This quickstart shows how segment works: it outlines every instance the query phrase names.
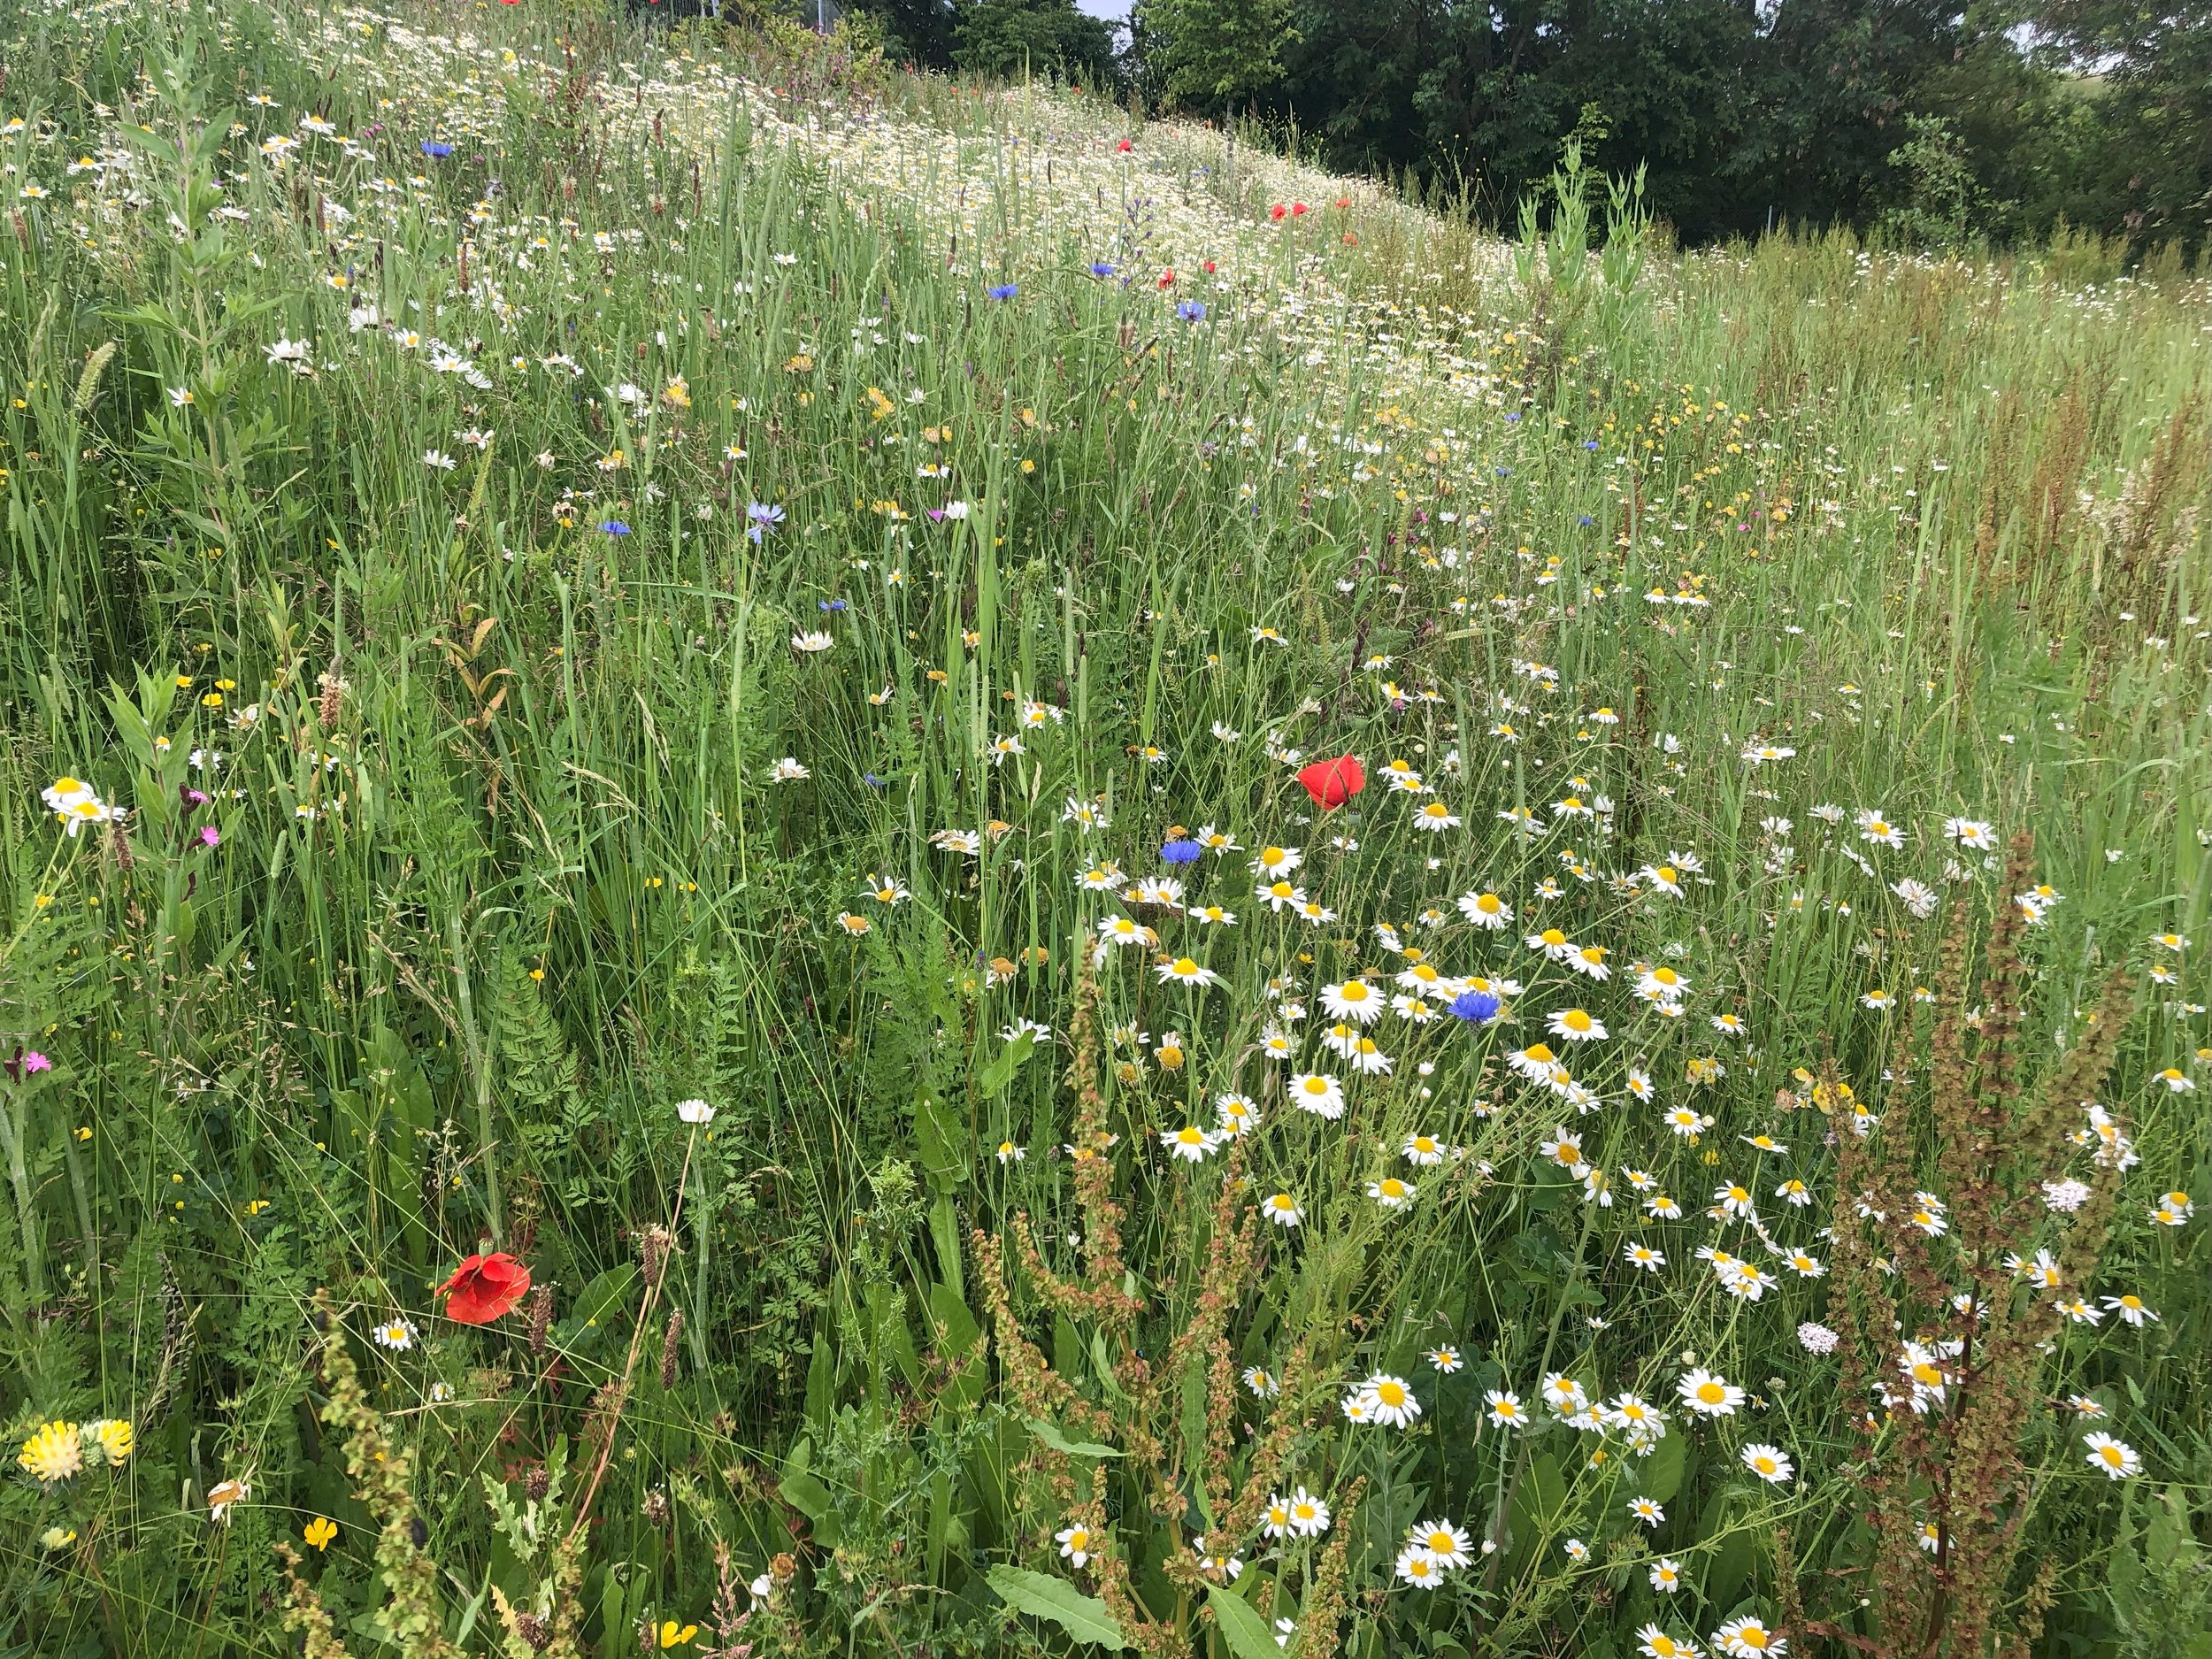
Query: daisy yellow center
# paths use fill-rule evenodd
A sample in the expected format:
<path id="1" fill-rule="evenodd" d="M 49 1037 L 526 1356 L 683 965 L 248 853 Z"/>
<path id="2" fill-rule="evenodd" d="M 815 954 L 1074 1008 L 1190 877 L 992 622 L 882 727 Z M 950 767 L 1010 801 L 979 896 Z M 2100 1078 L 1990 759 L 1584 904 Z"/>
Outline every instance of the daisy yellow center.
<path id="1" fill-rule="evenodd" d="M 1288 1195 L 1278 1194 L 1270 1202 L 1278 1211 L 1287 1211 L 1295 1208 L 1294 1203 Z"/>
<path id="2" fill-rule="evenodd" d="M 1364 1002 L 1368 995 L 1368 988 L 1363 982 L 1355 980 L 1347 982 L 1341 988 L 1340 995 L 1342 1000 L 1350 1002 Z"/>
<path id="3" fill-rule="evenodd" d="M 1542 1063 L 1549 1063 L 1556 1059 L 1554 1052 L 1544 1043 L 1539 1042 L 1530 1046 L 1525 1052 L 1526 1057 L 1532 1062 Z"/>
<path id="4" fill-rule="evenodd" d="M 2108 1445 L 2099 1448 L 2099 1455 L 2109 1465 L 2119 1466 L 2124 1461 L 2123 1455 L 2116 1446 Z"/>
<path id="5" fill-rule="evenodd" d="M 1484 894 L 1476 900 L 1476 908 L 1486 914 L 1495 914 L 1502 908 L 1502 902 L 1493 894 Z"/>
<path id="6" fill-rule="evenodd" d="M 1425 804 L 1421 810 L 1424 815 L 1432 818 L 1439 818 L 1449 816 L 1449 808 L 1442 803 L 1432 802 Z"/>
<path id="7" fill-rule="evenodd" d="M 1754 1467 L 1762 1475 L 1770 1475 L 1776 1471 L 1778 1465 L 1771 1457 L 1762 1455 L 1754 1459 Z"/>
<path id="8" fill-rule="evenodd" d="M 1187 1126 L 1178 1132 L 1178 1140 L 1185 1145 L 1196 1145 L 1203 1140 L 1203 1134 L 1202 1131 L 1194 1126 Z"/>
<path id="9" fill-rule="evenodd" d="M 1912 1375 L 1916 1380 L 1924 1386 L 1934 1386 L 1941 1385 L 1943 1378 L 1939 1371 L 1933 1365 L 1924 1362 L 1912 1367 Z"/>
<path id="10" fill-rule="evenodd" d="M 1386 1179 L 1380 1183 L 1380 1189 L 1385 1197 L 1394 1197 L 1402 1195 L 1405 1190 L 1403 1183 L 1394 1179 Z"/>
<path id="11" fill-rule="evenodd" d="M 1294 889 L 1286 880 L 1279 880 L 1271 885 L 1270 892 L 1272 896 L 1282 898 L 1289 897 Z"/>
<path id="12" fill-rule="evenodd" d="M 1726 1398 L 1725 1390 L 1717 1383 L 1709 1381 L 1700 1384 L 1696 1392 L 1701 1403 L 1714 1405 L 1723 1403 Z"/>
<path id="13" fill-rule="evenodd" d="M 1378 1399 L 1383 1403 L 1394 1408 L 1402 1405 L 1406 1399 L 1406 1391 L 1403 1386 L 1394 1381 L 1380 1384 L 1376 1390 Z"/>
<path id="14" fill-rule="evenodd" d="M 1426 1539 L 1428 1548 L 1438 1553 L 1448 1553 L 1454 1549 L 1455 1541 L 1450 1533 L 1439 1531 L 1431 1532 Z"/>
<path id="15" fill-rule="evenodd" d="M 1272 867 L 1281 863 L 1285 856 L 1285 849 L 1277 846 L 1270 846 L 1263 849 L 1260 856 L 1261 863 L 1267 867 Z"/>
<path id="16" fill-rule="evenodd" d="M 1318 1077 L 1309 1078 L 1305 1085 L 1306 1091 L 1310 1094 L 1318 1095 L 1325 1094 L 1328 1090 L 1327 1079 Z"/>
<path id="17" fill-rule="evenodd" d="M 1603 947 L 1584 947 L 1578 953 L 1581 958 L 1586 962 L 1595 964 L 1601 962 L 1606 952 Z"/>
<path id="18" fill-rule="evenodd" d="M 1566 1141 L 1560 1144 L 1555 1155 L 1557 1161 L 1563 1165 L 1571 1165 L 1581 1162 L 1578 1144 L 1571 1141 Z"/>
<path id="19" fill-rule="evenodd" d="M 1590 1031 L 1594 1023 L 1591 1017 L 1584 1010 L 1578 1009 L 1570 1010 L 1563 1015 L 1562 1022 L 1568 1029 L 1579 1033 Z"/>
<path id="20" fill-rule="evenodd" d="M 1067 1541 L 1072 1548 L 1079 1550 L 1087 1548 L 1088 1541 L 1088 1535 L 1086 1530 L 1078 1528 L 1071 1532 Z"/>
<path id="21" fill-rule="evenodd" d="M 1546 946 L 1554 948 L 1564 945 L 1567 938 L 1560 929 L 1546 929 L 1540 936 Z"/>
<path id="22" fill-rule="evenodd" d="M 1768 1645 L 1768 1635 L 1761 1627 L 1750 1626 L 1739 1632 L 1738 1640 L 1741 1644 L 1756 1651 L 1764 1651 Z"/>
<path id="23" fill-rule="evenodd" d="M 1425 1154 L 1435 1150 L 1435 1143 L 1430 1138 L 1424 1136 L 1417 1136 L 1414 1141 L 1414 1145 L 1417 1151 Z"/>
<path id="24" fill-rule="evenodd" d="M 1675 867 L 1669 865 L 1660 866 L 1657 872 L 1658 876 L 1663 881 L 1672 883 L 1678 879 L 1678 873 Z"/>
<path id="25" fill-rule="evenodd" d="M 1179 977 L 1194 977 L 1198 972 L 1198 965 L 1194 959 L 1187 957 L 1178 958 L 1173 966 L 1173 972 Z"/>

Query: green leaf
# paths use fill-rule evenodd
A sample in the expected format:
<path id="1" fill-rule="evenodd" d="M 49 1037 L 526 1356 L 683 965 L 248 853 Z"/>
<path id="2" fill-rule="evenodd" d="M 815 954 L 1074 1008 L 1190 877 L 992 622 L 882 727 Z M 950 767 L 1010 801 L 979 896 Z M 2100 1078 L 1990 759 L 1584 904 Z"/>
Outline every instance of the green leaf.
<path id="1" fill-rule="evenodd" d="M 1101 1600 L 1081 1594 L 1065 1581 L 1038 1572 L 1006 1565 L 994 1565 L 986 1578 L 1000 1597 L 1018 1611 L 1054 1622 L 1077 1640 L 1116 1653 L 1125 1647 L 1122 1632 L 1110 1609 Z"/>
<path id="2" fill-rule="evenodd" d="M 639 1279 L 639 1271 L 635 1263 L 624 1263 L 603 1272 L 589 1281 L 556 1331 L 557 1346 L 570 1351 L 590 1347 L 604 1331 L 619 1320 L 624 1302 Z"/>
<path id="3" fill-rule="evenodd" d="M 1212 1609 L 1215 1622 L 1234 1659 L 1280 1659 L 1281 1652 L 1266 1621 L 1246 1601 L 1224 1586 L 1208 1586 L 1208 1603 Z"/>
<path id="4" fill-rule="evenodd" d="M 1034 1033 L 1025 1031 L 1012 1041 L 1004 1044 L 989 1063 L 974 1072 L 973 1080 L 977 1092 L 985 1098 L 995 1097 L 1008 1087 L 1019 1067 L 1031 1056 L 1035 1044 Z"/>
<path id="5" fill-rule="evenodd" d="M 1679 1432 L 1669 1434 L 1632 1475 L 1630 1481 L 1636 1495 L 1646 1496 L 1663 1503 L 1671 1499 L 1679 1489 L 1686 1468 L 1686 1441 Z"/>
<path id="6" fill-rule="evenodd" d="M 1106 1445 L 1071 1440 L 1057 1426 L 1048 1420 L 1033 1417 L 1026 1419 L 1028 1425 L 1038 1439 L 1065 1455 L 1095 1458 L 1118 1458 L 1125 1455 L 1119 1450 Z"/>

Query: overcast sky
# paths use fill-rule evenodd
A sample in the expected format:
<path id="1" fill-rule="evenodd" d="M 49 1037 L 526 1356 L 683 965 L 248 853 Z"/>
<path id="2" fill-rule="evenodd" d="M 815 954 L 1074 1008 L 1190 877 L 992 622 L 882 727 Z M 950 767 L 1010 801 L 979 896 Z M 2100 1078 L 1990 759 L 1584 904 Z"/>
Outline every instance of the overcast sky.
<path id="1" fill-rule="evenodd" d="M 1116 21 L 1125 20 L 1130 9 L 1129 0 L 1077 0 L 1079 9 L 1087 14 Z"/>

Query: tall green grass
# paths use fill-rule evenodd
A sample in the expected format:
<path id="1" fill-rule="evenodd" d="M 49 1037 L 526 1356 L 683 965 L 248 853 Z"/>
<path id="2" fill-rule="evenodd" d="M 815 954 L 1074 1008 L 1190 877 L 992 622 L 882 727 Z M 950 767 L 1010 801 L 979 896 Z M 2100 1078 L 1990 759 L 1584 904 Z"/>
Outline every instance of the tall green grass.
<path id="1" fill-rule="evenodd" d="M 2138 1148 L 2091 1294 L 2139 1294 L 2161 1322 L 2064 1328 L 2018 1429 L 2030 1479 L 2004 1615 L 2080 1652 L 2181 1653 L 2202 1624 L 2207 1378 L 2202 1227 L 2153 1225 L 2158 1194 L 2207 1189 L 2202 1084 L 2204 973 L 2149 935 L 2208 937 L 2205 286 L 1870 254 L 1839 235 L 1649 259 L 1632 289 L 1262 158 L 1228 158 L 1209 134 L 1140 130 L 1129 200 L 1073 213 L 1033 172 L 1112 151 L 1110 111 L 888 81 L 872 107 L 959 142 L 911 197 L 728 103 L 660 109 L 671 47 L 803 88 L 766 106 L 806 134 L 866 104 L 869 69 L 703 33 L 675 42 L 524 6 L 415 17 L 217 6 L 25 11 L 12 23 L 11 224 L 0 235 L 7 561 L 0 577 L 0 1024 L 11 1212 L 0 1236 L 0 1396 L 19 1443 L 49 1420 L 134 1424 L 123 1465 L 0 1489 L 0 1633 L 36 1654 L 292 1652 L 274 1545 L 334 1520 L 301 1578 L 351 1652 L 437 1650 L 393 1629 L 411 1594 L 465 1652 L 541 1650 L 500 1607 L 549 1619 L 554 1652 L 706 1643 L 770 1588 L 726 1651 L 1070 1651 L 1104 1609 L 1155 1650 L 1248 1653 L 1285 1617 L 1294 1652 L 1631 1653 L 1647 1620 L 1703 1643 L 1732 1616 L 1786 1622 L 1793 1652 L 1902 1640 L 1867 1597 L 1869 1445 L 1799 1322 L 1847 1323 L 1835 1279 L 1732 1302 L 1694 1257 L 1716 1181 L 1783 1171 L 1738 1137 L 1775 1133 L 1817 1200 L 1768 1224 L 1824 1256 L 1836 1152 L 1808 1085 L 1824 1065 L 1904 1125 L 1947 918 L 2003 908 L 1994 871 L 1940 838 L 1951 815 L 2034 833 L 2038 878 L 2065 895 L 2032 934 L 2032 1048 L 2057 1064 L 2116 966 L 2155 967 L 2102 1095 Z M 1394 957 L 1374 923 L 1456 973 L 1524 979 L 1515 1025 L 1385 1027 L 1398 1062 L 1334 1125 L 1297 1114 L 1253 1046 L 1279 1002 Z M 1078 885 L 1102 858 L 1144 877 L 1170 833 L 1214 824 L 1244 844 L 1183 874 L 1235 927 L 1133 911 L 1225 981 L 1194 993 L 1112 951 L 1078 1054 L 1079 965 L 1122 898 Z M 1676 1419 L 1655 1463 L 1551 1423 L 1527 1438 L 1485 1428 L 1484 1396 L 1555 1373 L 1666 1404 Z M 326 1288 L 385 1428 L 414 1460 L 413 1512 L 364 1494 L 311 1322 Z M 1586 1118 L 1507 1079 L 1501 1060 L 1578 999 L 1609 1021 Z M 1077 1149 L 1094 1088 L 1135 1315 L 1046 1302 L 1047 1270 L 1081 1282 L 1102 1246 Z M 1534 959 L 1520 933 L 1548 923 L 1694 981 L 1679 1021 Z M 1235 1594 L 1193 1552 L 1278 1478 L 1329 1497 L 1341 1524 L 1310 1545 L 1239 1535 Z M 518 1255 L 551 1300 L 476 1331 L 445 1321 L 435 1286 L 480 1248 Z M 1407 1527 L 1444 1515 L 1497 1548 L 1432 1593 L 1391 1584 Z M 1196 1170 L 1157 1148 L 1232 1088 L 1261 1102 L 1260 1129 Z M 1268 842 L 1299 846 L 1329 926 L 1268 914 L 1244 862 Z M 1161 287 L 1141 236 L 1169 211 L 1220 229 L 1222 270 Z M 1269 748 L 1367 757 L 1368 791 L 1325 817 Z M 1337 1397 L 1372 1371 L 1409 1378 L 1425 1411 L 1408 1433 L 1345 1424 Z M 1750 1423 L 1693 1427 L 1672 1389 L 1700 1362 L 1754 1391 Z M 2085 1465 L 2069 1395 L 2097 1399 L 2147 1474 L 2116 1485 Z M 1094 1497 L 1120 1580 L 1072 1571 L 1052 1540 Z M 38 797 L 65 773 L 130 816 L 69 835 Z M 1431 838 L 1378 771 L 1417 767 L 1464 824 Z M 1280 1189 L 1307 1217 L 1240 1263 L 1240 1207 Z M 1577 1127 L 1615 1201 L 1600 1207 L 1538 1148 Z M 1524 838 L 1498 815 L 1604 795 L 1612 810 Z M 1747 1437 L 1785 1445 L 1801 1479 L 1762 1487 L 1733 1460 Z M 572 1571 L 506 1509 L 536 1498 L 579 1542 Z M 1612 878 L 1698 854 L 1678 904 Z M 1813 816 L 1826 803 L 1904 826 L 1902 852 Z M 1451 903 L 1482 887 L 1524 916 L 1486 938 Z M 1630 1164 L 1681 1200 L 1685 1220 L 1643 1222 Z M 1432 1170 L 1397 1156 L 1414 1133 L 1464 1150 Z M 1282 296 L 1325 278 L 1317 318 L 1284 319 Z M 1917 919 L 1891 881 L 1940 889 L 1942 918 Z M 401 1587 L 377 1536 L 436 1565 Z M 1686 1102 L 1717 1121 L 1692 1142 L 1658 1115 Z M 1365 1194 L 1386 1173 L 1421 1189 L 1403 1211 Z M 1317 209 L 1276 229 L 1266 209 L 1295 188 Z M 1233 1379 L 1301 1365 L 1272 1402 Z M 1623 1261 L 1631 1237 L 1667 1251 L 1655 1279 Z"/>

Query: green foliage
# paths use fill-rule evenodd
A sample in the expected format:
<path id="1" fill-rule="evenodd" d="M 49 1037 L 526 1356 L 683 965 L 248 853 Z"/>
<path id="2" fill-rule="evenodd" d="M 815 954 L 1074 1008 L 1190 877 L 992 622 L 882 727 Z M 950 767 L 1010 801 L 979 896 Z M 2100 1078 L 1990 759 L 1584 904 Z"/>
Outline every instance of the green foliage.
<path id="1" fill-rule="evenodd" d="M 1296 37 L 1293 23 L 1294 0 L 1143 0 L 1141 23 L 1148 59 L 1168 93 L 1207 111 L 1233 111 L 1256 96 L 1275 91 L 1284 73 L 1283 52 Z"/>
<path id="2" fill-rule="evenodd" d="M 0 1411 L 12 1458 L 53 1424 L 131 1425 L 128 1454 L 0 1486 L 0 1647 L 50 1654 L 631 1653 L 885 1655 L 1102 1648 L 1292 1654 L 1626 1652 L 1647 1619 L 1701 1640 L 1739 1610 L 1881 1640 L 1863 1403 L 1793 1333 L 1801 1320 L 1882 1333 L 1870 1276 L 1776 1274 L 1755 1302 L 1727 1296 L 1694 1250 L 1758 1235 L 1700 1213 L 1715 1183 L 1757 1171 L 1763 1227 L 1808 1250 L 1837 1217 L 1771 1200 L 1785 1155 L 1828 1205 L 1853 1110 L 1810 1074 L 1830 1056 L 1875 1114 L 1886 1179 L 1958 1189 L 1958 1141 L 1919 1114 L 1935 927 L 1897 887 L 1910 874 L 1978 930 L 2013 897 L 1940 827 L 1954 814 L 2032 827 L 2057 902 L 2025 936 L 2021 1047 L 2070 1055 L 2114 967 L 2169 974 L 2095 1093 L 2134 1142 L 2094 1283 L 2162 1316 L 2058 1331 L 2004 1444 L 2030 1480 L 2000 1621 L 2091 1653 L 2189 1653 L 2204 1613 L 2205 1226 L 2155 1220 L 2162 1193 L 2206 1185 L 2203 1080 L 2200 946 L 2207 936 L 2203 292 L 2174 270 L 2116 288 L 2126 247 L 2085 233 L 2027 262 L 1917 262 L 1835 234 L 1682 257 L 1659 231 L 1754 125 L 1722 44 L 1752 26 L 1676 7 L 1618 19 L 1623 62 L 1548 81 L 1550 40 L 1513 10 L 1286 36 L 1279 12 L 1195 12 L 1191 103 L 1239 107 L 1334 52 L 1386 57 L 1414 89 L 1330 118 L 1342 154 L 1432 121 L 1530 212 L 1517 243 L 1194 129 L 1142 126 L 1042 83 L 1005 97 L 886 73 L 864 22 L 826 42 L 766 18 L 649 35 L 588 8 L 374 13 L 164 3 L 9 15 L 0 399 Z M 1294 1110 L 1267 1027 L 1319 1060 L 1319 987 L 1364 971 L 1411 997 L 1421 969 L 1526 980 L 1517 1027 L 1387 1018 L 1393 1070 L 1353 1075 L 1343 1120 Z M 1852 40 L 1863 82 L 1835 89 L 1832 194 L 1921 134 L 1938 215 L 1986 141 L 1955 106 L 1943 132 L 1870 115 L 1931 35 L 1909 16 Z M 1504 1068 L 1570 992 L 1612 1020 L 1586 1114 Z M 488 1325 L 457 1323 L 437 1287 L 488 1244 L 528 1263 L 532 1294 Z M 1655 1445 L 1571 1428 L 1539 1394 L 1548 1376 L 1671 1410 Z M 1475 1549 L 1435 1592 L 1394 1583 L 1409 1527 L 1447 1518 Z M 1688 1351 L 1756 1396 L 1735 1420 L 1694 1423 L 1671 1402 Z M 1368 791 L 1325 817 L 1296 783 L 1289 756 L 1364 755 Z M 1348 1421 L 1344 1398 L 1377 1373 L 1406 1379 L 1424 1414 L 1402 1432 Z M 2149 1479 L 2116 1483 L 2084 1458 L 2078 1395 L 2141 1455 Z M 1312 925 L 1254 892 L 1270 841 L 1301 847 Z M 1552 919 L 1615 952 L 1602 983 L 1523 944 Z M 1271 1500 L 1302 1486 L 1335 1506 L 1325 1534 L 1270 1532 Z M 1175 1153 L 1240 1094 L 1257 1122 L 1194 1164 Z M 1452 902 L 1483 883 L 1528 918 L 1486 935 Z M 1634 993 L 1639 962 L 1691 979 L 1678 1019 Z M 1787 1447 L 1799 1479 L 1770 1488 L 1740 1462 L 1753 1436 Z M 1828 803 L 1894 814 L 1903 848 L 1813 813 Z M 1173 831 L 1233 835 L 1156 889 Z M 918 11 L 939 63 L 986 18 Z M 2061 125 L 2086 156 L 2109 112 L 2081 96 Z M 2024 1253 L 2070 1237 L 2029 1190 Z M 1975 217 L 2039 198 L 2008 180 L 1964 199 Z M 1961 59 L 1952 105 L 2012 71 Z M 1675 900 L 1640 870 L 1700 853 Z M 1586 1174 L 1541 1148 L 1564 1129 L 1587 1138 Z M 1489 1418 L 1490 1389 L 1521 1393 L 1525 1432 Z M 1066 17 L 1000 7 L 1006 41 Z M 1818 173 L 1818 121 L 1785 159 Z M 1651 1212 L 1632 1167 L 1689 1212 Z"/>
<path id="3" fill-rule="evenodd" d="M 957 12 L 954 25 L 953 62 L 961 72 L 1009 79 L 1050 75 L 1085 85 L 1110 84 L 1115 75 L 1113 45 L 1104 21 L 1081 12 L 1071 0 L 973 0 Z"/>

